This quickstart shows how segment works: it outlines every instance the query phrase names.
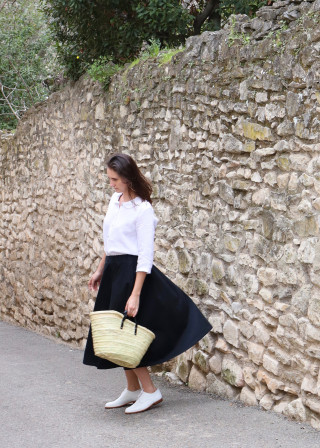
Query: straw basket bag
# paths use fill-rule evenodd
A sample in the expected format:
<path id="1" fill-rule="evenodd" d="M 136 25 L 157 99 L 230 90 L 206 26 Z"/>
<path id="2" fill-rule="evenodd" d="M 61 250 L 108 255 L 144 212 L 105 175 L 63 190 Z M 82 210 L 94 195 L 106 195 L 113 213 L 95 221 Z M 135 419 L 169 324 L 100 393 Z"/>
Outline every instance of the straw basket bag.
<path id="1" fill-rule="evenodd" d="M 106 359 L 120 366 L 130 368 L 134 368 L 138 366 L 151 343 L 155 337 L 154 333 L 146 328 L 137 324 L 136 320 L 133 322 L 127 319 L 127 311 L 122 314 L 116 311 L 97 311 L 90 314 L 94 351 L 96 356 Z"/>

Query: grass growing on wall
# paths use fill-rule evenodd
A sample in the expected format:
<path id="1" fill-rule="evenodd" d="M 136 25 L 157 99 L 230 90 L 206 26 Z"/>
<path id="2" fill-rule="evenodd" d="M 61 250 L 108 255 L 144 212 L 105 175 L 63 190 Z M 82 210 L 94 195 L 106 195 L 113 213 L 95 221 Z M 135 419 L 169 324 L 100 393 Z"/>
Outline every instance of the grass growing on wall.
<path id="1" fill-rule="evenodd" d="M 172 58 L 177 54 L 184 51 L 184 48 L 179 48 L 177 49 L 168 49 L 167 51 L 163 52 L 160 58 L 160 65 L 166 64 L 170 62 L 171 62 Z"/>
<path id="2" fill-rule="evenodd" d="M 118 72 L 123 69 L 123 66 L 111 62 L 109 58 L 104 57 L 100 57 L 91 65 L 87 69 L 87 73 L 93 80 L 98 81 L 103 85 L 105 89 L 108 89 L 112 76 Z"/>
<path id="3" fill-rule="evenodd" d="M 172 58 L 177 54 L 184 51 L 185 48 L 167 48 L 160 51 L 160 41 L 152 40 L 149 45 L 145 46 L 140 53 L 139 57 L 135 59 L 126 67 L 123 65 L 114 64 L 107 58 L 100 58 L 87 68 L 87 73 L 93 80 L 98 81 L 104 86 L 105 90 L 108 90 L 112 77 L 112 76 L 121 71 L 124 70 L 123 77 L 126 79 L 128 72 L 134 67 L 144 61 L 153 59 L 158 61 L 160 66 L 171 62 Z"/>

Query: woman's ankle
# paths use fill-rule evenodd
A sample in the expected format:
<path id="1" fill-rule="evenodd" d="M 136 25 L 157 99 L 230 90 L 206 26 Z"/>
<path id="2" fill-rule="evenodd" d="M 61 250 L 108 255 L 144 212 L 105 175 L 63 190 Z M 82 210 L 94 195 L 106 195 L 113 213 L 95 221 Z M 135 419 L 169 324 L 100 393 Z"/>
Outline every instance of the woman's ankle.
<path id="1" fill-rule="evenodd" d="M 154 393 L 157 389 L 154 385 L 150 386 L 152 385 L 145 387 L 142 388 L 143 392 L 150 393 Z"/>
<path id="2" fill-rule="evenodd" d="M 131 392 L 135 392 L 136 391 L 141 390 L 140 386 L 131 386 L 127 385 L 127 390 Z"/>

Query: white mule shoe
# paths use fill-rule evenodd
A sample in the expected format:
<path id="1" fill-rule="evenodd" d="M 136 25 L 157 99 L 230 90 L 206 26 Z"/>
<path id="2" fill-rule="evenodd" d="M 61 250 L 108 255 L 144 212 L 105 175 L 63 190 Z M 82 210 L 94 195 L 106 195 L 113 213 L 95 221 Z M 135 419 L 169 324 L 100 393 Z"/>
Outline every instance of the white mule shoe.
<path id="1" fill-rule="evenodd" d="M 136 402 L 125 410 L 125 414 L 130 414 L 142 412 L 147 410 L 151 408 L 151 407 L 160 403 L 164 400 L 163 399 L 160 391 L 158 388 L 155 392 L 151 393 L 147 393 L 143 391 L 141 393 L 139 397 Z"/>
<path id="2" fill-rule="evenodd" d="M 109 409 L 122 407 L 135 402 L 139 397 L 142 392 L 141 389 L 140 389 L 136 391 L 130 391 L 126 388 L 117 399 L 111 402 L 107 402 L 105 405 L 105 409 Z"/>

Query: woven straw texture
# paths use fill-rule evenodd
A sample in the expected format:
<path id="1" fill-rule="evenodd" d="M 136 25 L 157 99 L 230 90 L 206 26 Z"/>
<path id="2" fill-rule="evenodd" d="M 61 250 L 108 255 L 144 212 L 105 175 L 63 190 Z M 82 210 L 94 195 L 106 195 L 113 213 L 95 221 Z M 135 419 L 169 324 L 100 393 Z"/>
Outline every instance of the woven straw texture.
<path id="1" fill-rule="evenodd" d="M 137 325 L 137 333 L 135 336 L 135 323 L 127 319 L 124 322 L 123 328 L 121 329 L 121 323 L 124 315 L 116 311 L 97 311 L 90 314 L 94 351 L 96 356 L 106 359 L 122 367 L 133 368 L 137 367 L 147 350 L 149 346 L 155 337 L 154 333 L 142 326 Z"/>

